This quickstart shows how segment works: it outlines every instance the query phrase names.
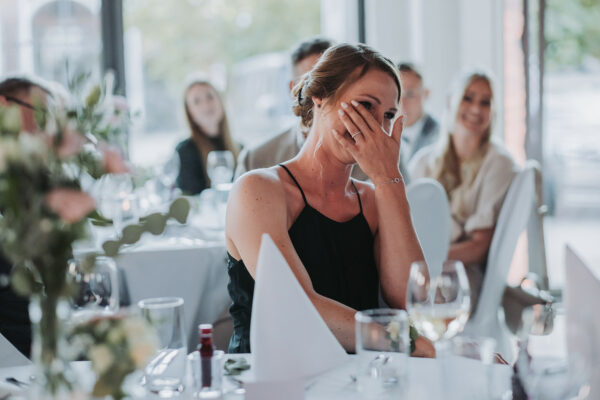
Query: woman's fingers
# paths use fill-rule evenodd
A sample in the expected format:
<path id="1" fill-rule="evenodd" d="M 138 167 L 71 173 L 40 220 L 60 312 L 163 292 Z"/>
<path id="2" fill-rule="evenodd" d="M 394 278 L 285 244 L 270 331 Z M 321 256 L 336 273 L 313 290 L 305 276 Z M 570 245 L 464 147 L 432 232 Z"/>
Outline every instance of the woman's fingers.
<path id="1" fill-rule="evenodd" d="M 372 132 L 376 132 L 381 129 L 380 125 L 374 117 L 362 104 L 355 100 L 352 100 L 351 103 L 356 111 L 365 122 Z"/>
<path id="2" fill-rule="evenodd" d="M 343 148 L 350 152 L 350 154 L 354 155 L 356 143 L 355 144 L 355 139 L 346 136 L 338 132 L 337 130 L 333 129 L 332 131 L 337 141 L 341 144 Z"/>
<path id="3" fill-rule="evenodd" d="M 361 128 L 356 125 L 347 113 L 342 110 L 338 110 L 339 115 L 342 122 L 345 126 L 352 139 L 356 142 L 364 138 Z"/>
<path id="4" fill-rule="evenodd" d="M 401 139 L 403 128 L 403 122 L 404 116 L 400 115 L 396 120 L 392 129 L 392 135 L 391 135 L 397 143 L 401 143 Z"/>
<path id="5" fill-rule="evenodd" d="M 360 130 L 363 135 L 370 135 L 372 131 L 371 127 L 367 124 L 364 118 L 358 112 L 353 106 L 351 106 L 344 102 L 341 103 L 344 112 L 354 124 Z"/>

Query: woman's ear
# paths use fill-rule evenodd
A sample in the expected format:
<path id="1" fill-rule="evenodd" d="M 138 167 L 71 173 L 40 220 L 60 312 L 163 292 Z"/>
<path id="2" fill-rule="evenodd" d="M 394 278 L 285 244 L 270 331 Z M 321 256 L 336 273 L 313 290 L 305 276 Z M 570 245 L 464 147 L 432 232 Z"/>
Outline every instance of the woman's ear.
<path id="1" fill-rule="evenodd" d="M 321 108 L 323 104 L 323 100 L 319 98 L 315 97 L 311 97 L 312 101 L 316 108 Z"/>

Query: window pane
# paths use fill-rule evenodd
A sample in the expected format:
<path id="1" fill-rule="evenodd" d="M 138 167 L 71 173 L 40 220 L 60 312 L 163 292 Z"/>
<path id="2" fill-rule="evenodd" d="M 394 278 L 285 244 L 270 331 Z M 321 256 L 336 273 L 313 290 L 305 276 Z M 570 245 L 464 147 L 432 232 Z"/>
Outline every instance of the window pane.
<path id="1" fill-rule="evenodd" d="M 16 72 L 35 74 L 49 80 L 57 81 L 63 84 L 67 83 L 67 71 L 71 76 L 78 71 L 90 72 L 96 77 L 100 77 L 101 61 L 100 0 L 81 0 L 77 1 L 65 0 L 46 1 L 32 0 L 0 0 L 0 34 L 1 38 L 0 63 L 0 73 L 5 74 Z"/>
<path id="2" fill-rule="evenodd" d="M 206 74 L 225 95 L 227 113 L 234 138 L 240 143 L 247 144 L 276 133 L 284 128 L 292 118 L 288 87 L 289 71 L 287 50 L 299 40 L 320 33 L 320 0 L 183 0 L 175 2 L 160 0 L 124 0 L 125 50 L 127 92 L 132 110 L 142 110 L 141 117 L 131 135 L 131 157 L 134 162 L 149 164 L 170 156 L 177 142 L 189 134 L 184 122 L 183 97 L 184 81 L 189 74 L 200 71 Z"/>

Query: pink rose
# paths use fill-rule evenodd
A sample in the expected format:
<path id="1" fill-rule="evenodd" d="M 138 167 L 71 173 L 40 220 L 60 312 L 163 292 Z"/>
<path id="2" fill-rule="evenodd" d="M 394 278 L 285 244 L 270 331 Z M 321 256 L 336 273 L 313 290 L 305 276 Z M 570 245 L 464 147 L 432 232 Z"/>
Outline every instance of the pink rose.
<path id="1" fill-rule="evenodd" d="M 48 207 L 65 221 L 69 223 L 75 223 L 79 221 L 95 209 L 95 203 L 93 198 L 87 193 L 79 190 L 62 188 L 54 189 L 46 196 L 45 201 Z"/>
<path id="2" fill-rule="evenodd" d="M 103 153 L 103 166 L 106 172 L 116 174 L 127 173 L 131 172 L 129 168 L 121 155 L 120 151 L 110 147 L 106 147 L 101 149 Z"/>

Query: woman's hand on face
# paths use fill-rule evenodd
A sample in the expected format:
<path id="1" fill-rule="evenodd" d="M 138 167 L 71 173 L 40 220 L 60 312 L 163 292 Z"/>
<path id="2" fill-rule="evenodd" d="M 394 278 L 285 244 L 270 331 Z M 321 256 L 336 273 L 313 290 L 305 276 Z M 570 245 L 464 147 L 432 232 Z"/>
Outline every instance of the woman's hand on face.
<path id="1" fill-rule="evenodd" d="M 349 135 L 333 130 L 334 135 L 338 141 L 355 159 L 361 168 L 373 183 L 384 182 L 400 176 L 399 167 L 399 152 L 401 139 L 403 116 L 397 118 L 392 128 L 391 136 L 386 132 L 372 114 L 360 103 L 352 100 L 351 104 L 342 103 L 342 108 L 338 111 L 340 119 L 348 131 Z"/>

